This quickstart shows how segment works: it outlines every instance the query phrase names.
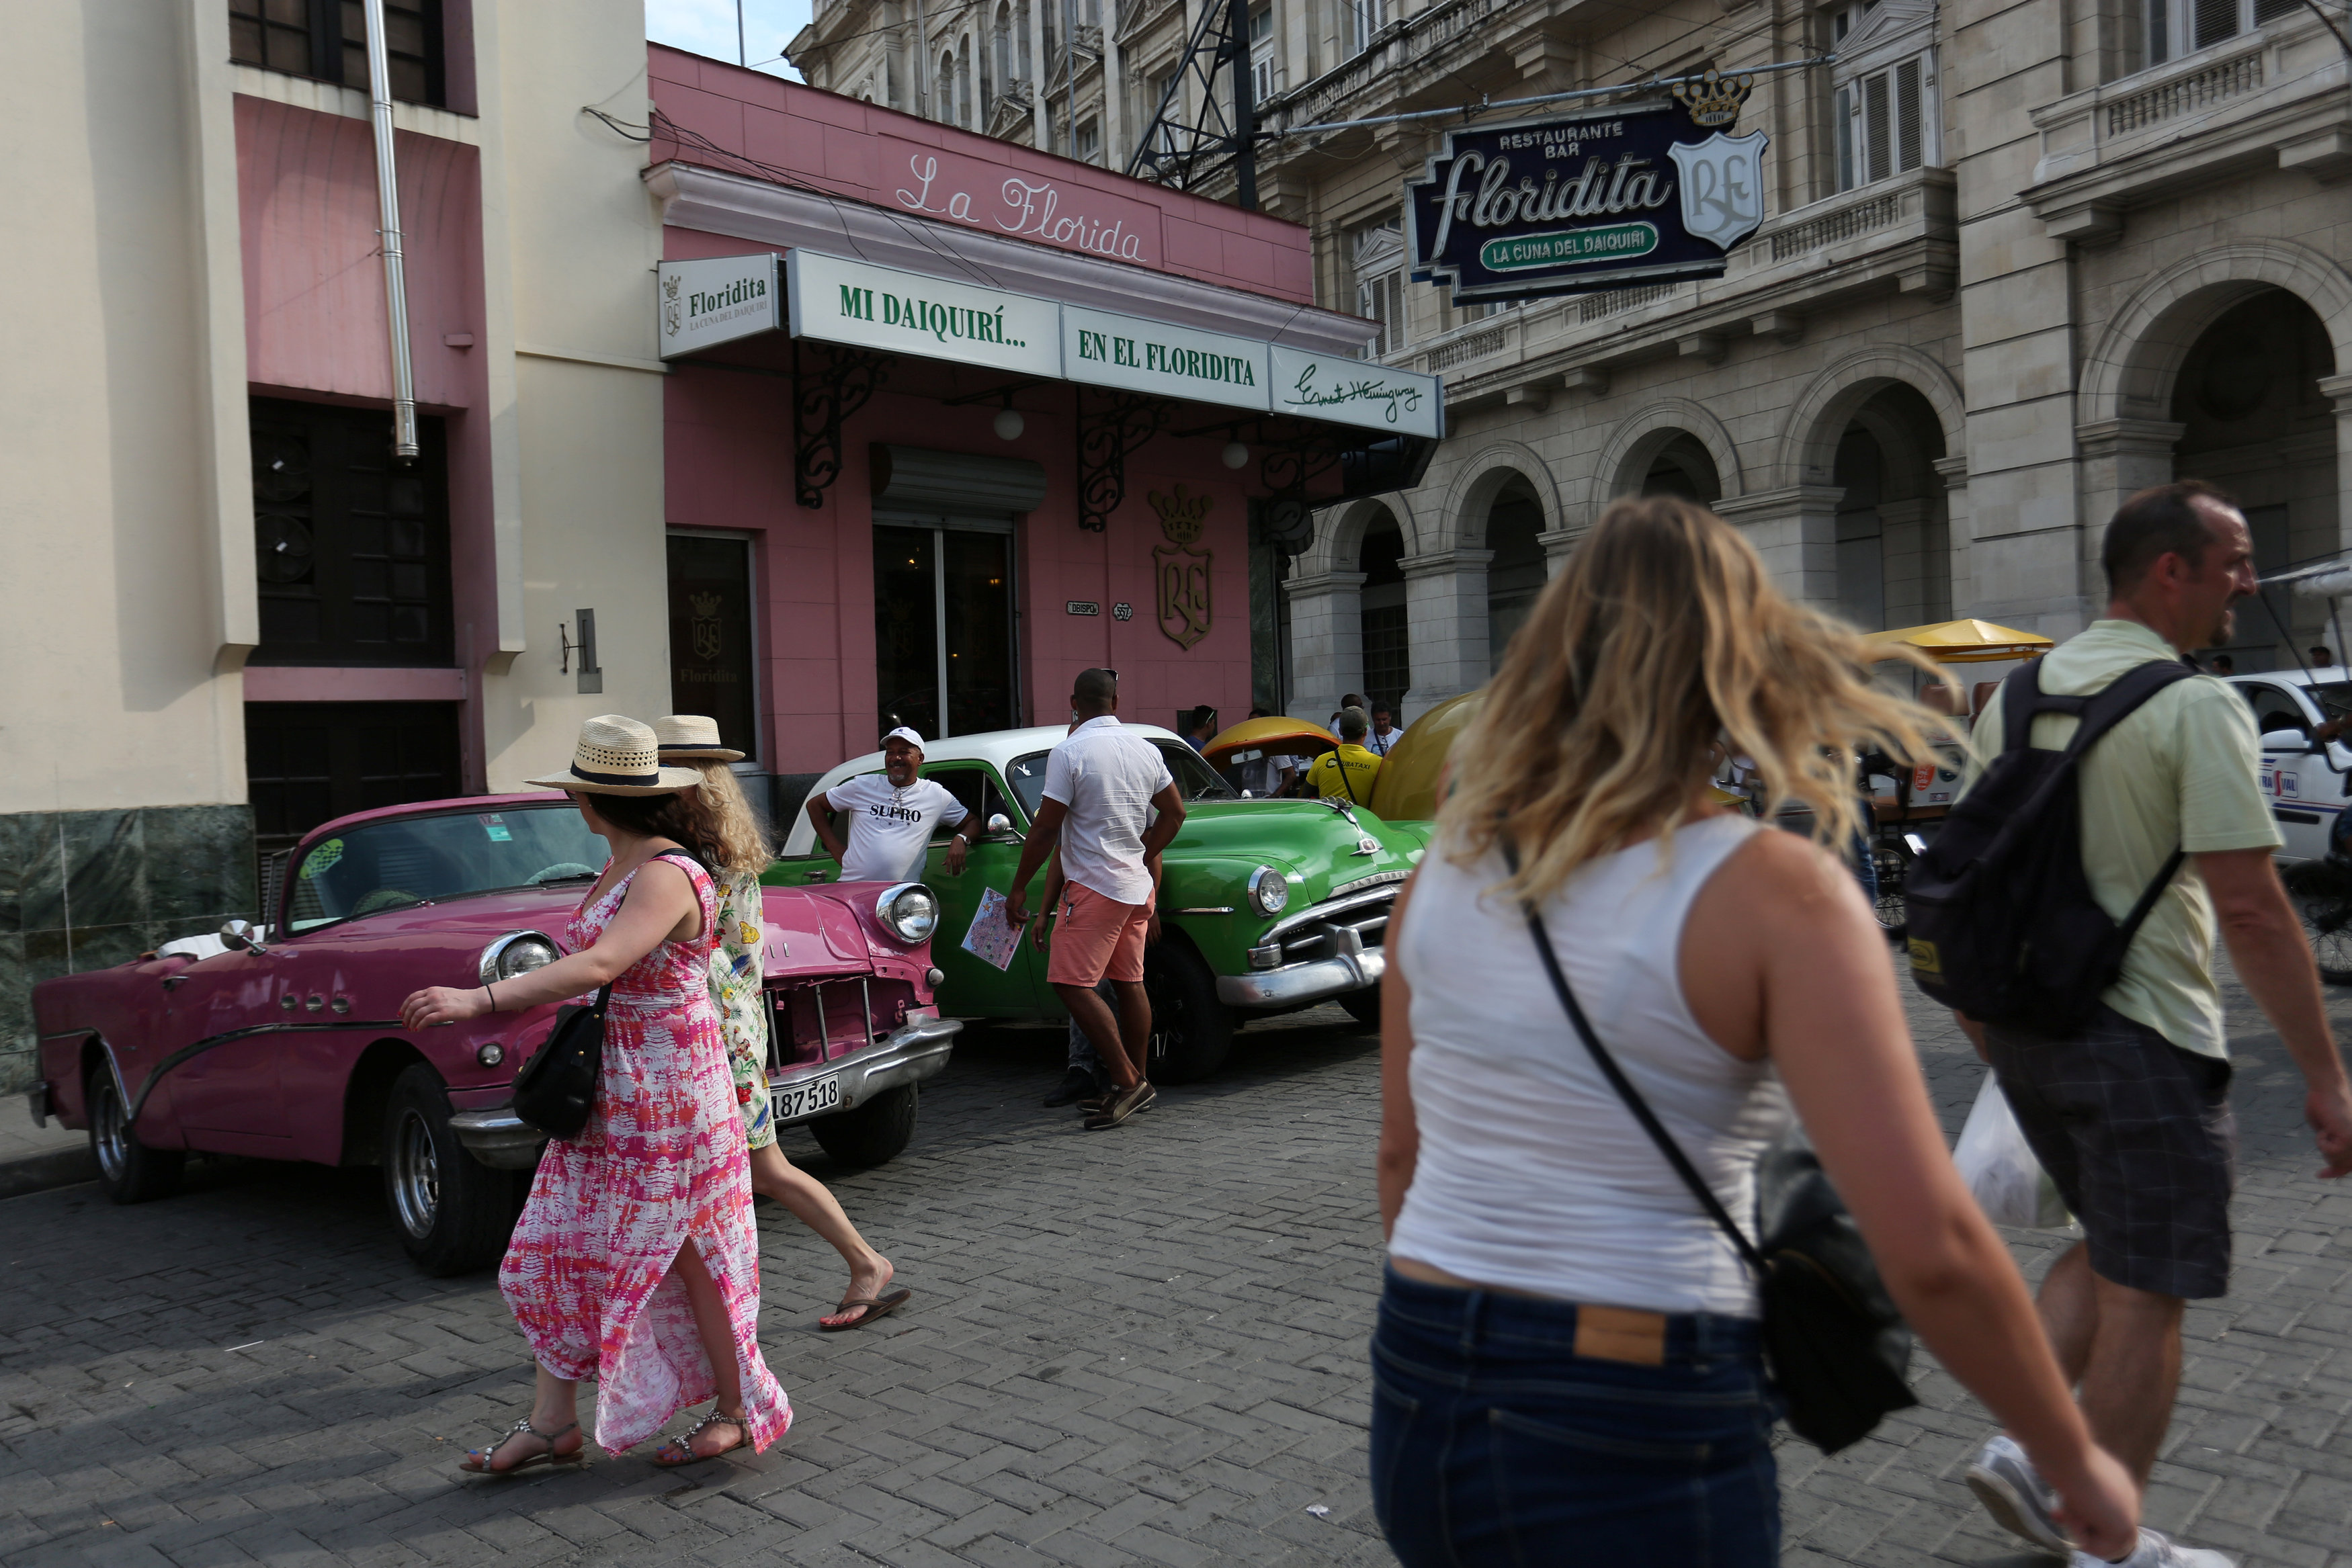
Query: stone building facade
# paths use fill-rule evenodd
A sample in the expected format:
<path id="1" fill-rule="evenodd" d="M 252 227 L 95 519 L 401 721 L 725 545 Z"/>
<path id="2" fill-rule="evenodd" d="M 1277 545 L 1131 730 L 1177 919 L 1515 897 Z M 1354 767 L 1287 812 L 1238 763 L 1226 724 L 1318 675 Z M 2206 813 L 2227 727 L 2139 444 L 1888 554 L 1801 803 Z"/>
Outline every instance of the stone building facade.
<path id="1" fill-rule="evenodd" d="M 1312 715 L 1347 689 L 1401 698 L 1408 715 L 1483 682 L 1534 594 L 1612 496 L 1663 488 L 1696 496 L 1745 529 L 1790 591 L 1875 629 L 1969 614 L 2064 637 L 2097 612 L 2099 529 L 2125 494 L 2175 476 L 2211 478 L 2245 502 L 2264 570 L 2342 550 L 2352 431 L 2352 206 L 2340 182 L 2352 169 L 2351 42 L 2301 0 L 1677 0 L 1644 8 L 1565 0 L 1270 0 L 1251 25 L 1262 96 L 1261 199 L 1316 232 L 1319 299 L 1380 321 L 1381 357 L 1445 378 L 1450 435 L 1418 488 L 1322 513 L 1312 546 L 1290 564 L 1288 706 Z M 1759 77 L 1738 129 L 1771 133 L 1765 220 L 1716 279 L 1466 309 L 1404 275 L 1400 186 L 1440 144 L 1442 120 L 1301 131 L 1433 109 L 1823 57 L 1824 64 Z M 1198 17 L 1197 1 L 1122 7 L 1076 115 L 1100 117 L 1120 163 L 1147 125 L 1165 43 Z M 814 80 L 849 57 L 824 39 L 873 27 L 892 7 L 831 0 L 795 50 Z M 2240 669 L 2291 662 L 2279 624 L 2258 608 L 2240 615 Z M 2278 598 L 2296 644 L 2334 639 L 2320 605 Z M 1010 133 L 1030 138 L 1059 122 L 1034 114 Z"/>

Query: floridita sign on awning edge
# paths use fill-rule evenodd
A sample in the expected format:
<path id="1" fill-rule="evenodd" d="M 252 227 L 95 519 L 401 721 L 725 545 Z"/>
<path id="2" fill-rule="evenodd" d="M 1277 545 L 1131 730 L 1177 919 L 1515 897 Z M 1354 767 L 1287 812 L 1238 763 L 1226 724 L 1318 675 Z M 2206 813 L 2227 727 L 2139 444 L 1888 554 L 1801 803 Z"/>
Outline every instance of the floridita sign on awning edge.
<path id="1" fill-rule="evenodd" d="M 1440 378 L 1381 364 L 1048 299 L 796 247 L 783 255 L 784 321 L 776 323 L 796 336 L 876 350 L 989 367 L 1013 374 L 1072 382 L 1431 439 L 1443 436 L 1443 391 Z M 776 257 L 763 255 L 664 266 L 663 292 L 667 300 L 673 267 L 710 267 L 710 279 L 756 274 Z M 772 328 L 753 326 L 697 342 L 698 347 Z"/>

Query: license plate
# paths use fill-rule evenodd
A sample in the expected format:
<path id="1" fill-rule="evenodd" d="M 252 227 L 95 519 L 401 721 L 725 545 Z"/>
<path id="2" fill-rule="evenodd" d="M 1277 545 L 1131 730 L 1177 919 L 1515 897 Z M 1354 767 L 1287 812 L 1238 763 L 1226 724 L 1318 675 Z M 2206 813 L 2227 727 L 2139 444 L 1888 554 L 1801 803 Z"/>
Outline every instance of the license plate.
<path id="1" fill-rule="evenodd" d="M 772 1090 L 772 1119 L 780 1124 L 836 1109 L 840 1103 L 840 1075 L 836 1073 Z"/>

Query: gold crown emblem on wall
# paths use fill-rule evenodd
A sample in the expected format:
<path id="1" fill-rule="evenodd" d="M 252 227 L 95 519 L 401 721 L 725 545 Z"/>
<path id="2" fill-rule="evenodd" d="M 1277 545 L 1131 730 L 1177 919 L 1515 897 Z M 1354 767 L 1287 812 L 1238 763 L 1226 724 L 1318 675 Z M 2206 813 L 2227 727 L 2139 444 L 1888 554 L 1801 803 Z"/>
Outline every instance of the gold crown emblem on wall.
<path id="1" fill-rule="evenodd" d="M 1203 530 L 1205 516 L 1213 503 L 1213 497 L 1207 495 L 1187 496 L 1184 486 L 1179 483 L 1169 495 L 1149 492 L 1149 502 L 1160 516 L 1163 532 L 1172 544 L 1188 547 L 1196 540 Z"/>
<path id="2" fill-rule="evenodd" d="M 1672 95 L 1687 108 L 1694 124 L 1701 128 L 1726 128 L 1736 122 L 1743 104 L 1755 87 L 1752 74 L 1724 78 L 1712 68 L 1696 79 L 1674 84 Z"/>

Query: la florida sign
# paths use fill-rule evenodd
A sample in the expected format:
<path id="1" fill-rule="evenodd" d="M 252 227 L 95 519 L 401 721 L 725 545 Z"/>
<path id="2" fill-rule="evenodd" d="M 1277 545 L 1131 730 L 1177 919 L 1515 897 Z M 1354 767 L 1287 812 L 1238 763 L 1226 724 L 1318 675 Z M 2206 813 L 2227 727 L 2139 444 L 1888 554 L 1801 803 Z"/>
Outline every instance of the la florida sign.
<path id="1" fill-rule="evenodd" d="M 1731 137 L 1720 131 L 1737 115 L 1738 97 L 1727 90 L 1721 102 L 1706 97 L 1622 106 L 1551 120 L 1454 131 L 1419 180 L 1406 183 L 1406 226 L 1412 277 L 1450 286 L 1455 301 L 1515 299 L 1723 275 L 1728 252 L 1763 222 L 1765 132 Z"/>

